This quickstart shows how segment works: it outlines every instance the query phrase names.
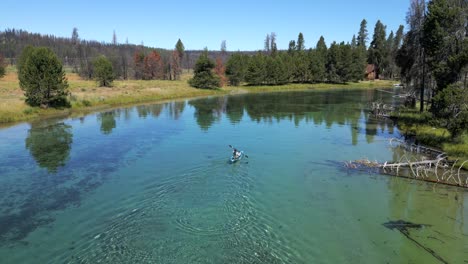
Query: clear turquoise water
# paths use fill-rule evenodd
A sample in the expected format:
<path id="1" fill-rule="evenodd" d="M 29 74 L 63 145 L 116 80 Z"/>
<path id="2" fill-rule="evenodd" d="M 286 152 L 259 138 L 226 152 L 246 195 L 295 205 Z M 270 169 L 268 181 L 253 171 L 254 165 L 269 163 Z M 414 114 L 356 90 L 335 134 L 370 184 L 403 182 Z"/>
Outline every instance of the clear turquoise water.
<path id="1" fill-rule="evenodd" d="M 468 259 L 468 193 L 462 189 L 366 173 L 349 173 L 342 168 L 342 161 L 364 158 L 375 160 L 391 160 L 397 153 L 388 146 L 388 138 L 401 136 L 391 122 L 371 119 L 364 109 L 367 102 L 377 100 L 392 101 L 390 94 L 377 91 L 338 91 L 322 92 L 310 91 L 222 97 L 128 108 L 93 114 L 77 119 L 51 120 L 30 124 L 23 124 L 0 130 L 0 263 L 443 263 L 424 248 L 429 249 L 448 263 L 466 263 Z M 409 229 L 409 238 L 399 231 L 386 228 L 383 223 L 399 219 L 424 225 L 423 229 Z M 229 164 L 230 144 L 244 150 L 248 157 L 234 164 Z"/>

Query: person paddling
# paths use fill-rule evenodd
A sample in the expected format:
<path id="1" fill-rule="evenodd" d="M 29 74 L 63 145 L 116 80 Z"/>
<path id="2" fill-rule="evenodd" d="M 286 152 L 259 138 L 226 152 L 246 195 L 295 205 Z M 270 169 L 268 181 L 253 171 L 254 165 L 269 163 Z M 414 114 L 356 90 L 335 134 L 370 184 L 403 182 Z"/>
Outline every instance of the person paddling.
<path id="1" fill-rule="evenodd" d="M 235 148 L 233 148 L 233 155 L 234 159 L 236 159 L 240 158 L 241 154 L 242 153 Z"/>

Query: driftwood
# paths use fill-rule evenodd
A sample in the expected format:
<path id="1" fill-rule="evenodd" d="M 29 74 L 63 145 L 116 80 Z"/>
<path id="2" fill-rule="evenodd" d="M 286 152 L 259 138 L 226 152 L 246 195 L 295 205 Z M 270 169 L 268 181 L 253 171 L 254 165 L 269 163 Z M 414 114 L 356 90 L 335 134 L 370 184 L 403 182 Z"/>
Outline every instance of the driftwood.
<path id="1" fill-rule="evenodd" d="M 417 146 L 413 144 L 407 144 L 403 141 L 392 139 L 390 142 L 390 146 L 395 147 L 402 147 L 414 153 L 423 153 L 432 157 L 413 161 L 404 154 L 398 161 L 390 162 L 386 161 L 384 162 L 372 161 L 364 159 L 346 162 L 344 164 L 345 168 L 357 170 L 366 170 L 393 176 L 409 178 L 450 185 L 468 188 L 468 176 L 462 169 L 463 165 L 468 162 L 468 160 L 463 162 L 458 167 L 454 167 L 458 161 L 452 162 L 448 162 L 446 154 L 436 149 L 421 146 Z M 405 144 L 401 144 L 395 145 L 396 142 Z"/>

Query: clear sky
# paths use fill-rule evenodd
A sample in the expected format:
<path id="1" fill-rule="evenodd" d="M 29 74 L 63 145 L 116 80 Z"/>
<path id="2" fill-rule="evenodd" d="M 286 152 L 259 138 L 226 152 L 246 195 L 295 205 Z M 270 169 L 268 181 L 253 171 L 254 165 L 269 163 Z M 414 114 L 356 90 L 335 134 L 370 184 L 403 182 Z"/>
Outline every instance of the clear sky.
<path id="1" fill-rule="evenodd" d="M 139 0 L 121 1 L 77 0 L 73 1 L 61 0 L 2 0 L 0 15 L 0 31 L 9 28 L 22 29 L 32 32 L 66 37 L 70 37 L 74 27 L 78 28 L 78 32 L 81 39 L 111 42 L 114 29 L 119 43 L 124 43 L 128 37 L 129 43 L 138 44 L 143 43 L 147 46 L 172 49 L 180 37 L 187 50 L 207 48 L 211 50 L 220 50 L 221 41 L 225 40 L 229 51 L 262 49 L 266 34 L 273 32 L 277 33 L 277 44 L 279 49 L 287 49 L 290 40 L 296 40 L 299 32 L 303 32 L 306 48 L 314 47 L 320 36 L 323 35 L 328 46 L 333 41 L 350 41 L 353 35 L 358 32 L 361 20 L 365 18 L 368 22 L 369 39 L 371 38 L 375 24 L 379 18 L 387 28 L 387 35 L 392 29 L 395 33 L 401 23 L 406 26 L 405 19 L 410 0 L 378 0 L 374 1 L 354 0 L 299 0 L 277 1 L 273 0 L 207 1 L 200 0 L 186 1 Z"/>

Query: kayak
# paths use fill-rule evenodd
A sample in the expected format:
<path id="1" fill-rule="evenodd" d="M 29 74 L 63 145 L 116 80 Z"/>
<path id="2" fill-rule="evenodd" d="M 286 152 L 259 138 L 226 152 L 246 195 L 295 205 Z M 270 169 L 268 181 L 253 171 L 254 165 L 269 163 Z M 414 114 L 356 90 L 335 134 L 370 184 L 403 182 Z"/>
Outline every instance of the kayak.
<path id="1" fill-rule="evenodd" d="M 240 156 L 236 158 L 237 157 L 231 156 L 230 161 L 232 163 L 234 163 L 240 160 L 244 157 L 244 152 L 242 151 L 240 151 Z"/>

